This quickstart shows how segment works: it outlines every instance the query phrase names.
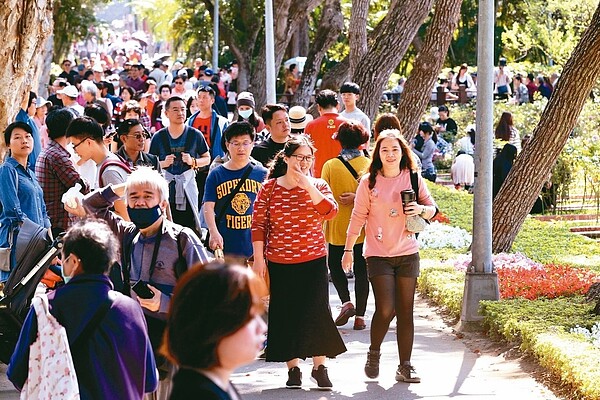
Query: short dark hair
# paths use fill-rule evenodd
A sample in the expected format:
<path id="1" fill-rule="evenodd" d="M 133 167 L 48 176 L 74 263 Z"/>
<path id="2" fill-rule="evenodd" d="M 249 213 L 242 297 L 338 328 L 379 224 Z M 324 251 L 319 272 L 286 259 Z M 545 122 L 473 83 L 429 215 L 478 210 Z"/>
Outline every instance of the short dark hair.
<path id="1" fill-rule="evenodd" d="M 237 121 L 231 123 L 225 130 L 223 133 L 222 147 L 225 152 L 227 152 L 225 145 L 225 141 L 229 142 L 234 138 L 246 135 L 250 136 L 251 140 L 254 141 L 256 136 L 255 130 L 253 125 L 246 121 Z"/>
<path id="2" fill-rule="evenodd" d="M 164 83 L 160 85 L 159 89 L 159 93 L 161 93 L 163 89 L 163 88 L 167 88 L 169 91 L 170 93 L 172 89 L 171 88 L 170 84 L 166 83 Z"/>
<path id="3" fill-rule="evenodd" d="M 527 76 L 530 81 L 534 81 L 535 79 L 535 77 L 533 73 L 529 72 L 527 75 Z"/>
<path id="4" fill-rule="evenodd" d="M 339 104 L 338 100 L 337 95 L 333 90 L 326 89 L 319 92 L 316 97 L 316 103 L 322 108 L 328 108 L 335 107 Z"/>
<path id="5" fill-rule="evenodd" d="M 345 82 L 340 88 L 340 93 L 352 93 L 358 95 L 360 94 L 360 89 L 359 85 L 353 82 Z"/>
<path id="6" fill-rule="evenodd" d="M 96 121 L 102 126 L 108 125 L 111 119 L 106 109 L 98 104 L 92 103 L 94 104 L 87 105 L 84 110 L 84 115 L 92 118 Z"/>
<path id="7" fill-rule="evenodd" d="M 55 139 L 63 137 L 66 135 L 67 128 L 72 120 L 76 118 L 74 114 L 69 108 L 61 108 L 49 112 L 46 117 L 46 122 L 48 134 L 49 139 Z"/>
<path id="8" fill-rule="evenodd" d="M 370 136 L 369 134 L 362 124 L 356 121 L 346 121 L 339 125 L 338 132 L 336 138 L 344 149 L 356 149 L 360 146 L 368 141 Z"/>
<path id="9" fill-rule="evenodd" d="M 202 86 L 198 88 L 197 92 L 198 94 L 202 92 L 204 92 L 209 93 L 212 98 L 215 98 L 216 92 L 215 94 L 215 90 L 212 87 L 208 86 Z"/>
<path id="10" fill-rule="evenodd" d="M 419 131 L 420 131 L 428 133 L 433 133 L 433 128 L 430 123 L 427 122 L 423 122 L 419 124 Z"/>
<path id="11" fill-rule="evenodd" d="M 8 125 L 4 132 L 5 145 L 8 147 L 9 145 L 11 136 L 14 129 L 19 128 L 30 134 L 32 134 L 32 129 L 27 123 L 19 121 L 17 121 Z"/>
<path id="12" fill-rule="evenodd" d="M 81 265 L 84 273 L 93 274 L 107 274 L 112 264 L 118 260 L 118 254 L 119 242 L 106 222 L 99 220 L 88 219 L 77 223 L 69 229 L 63 239 L 63 259 L 67 257 L 71 254 L 75 254 L 81 261 Z"/>
<path id="13" fill-rule="evenodd" d="M 102 142 L 104 134 L 103 128 L 97 121 L 92 118 L 88 116 L 82 116 L 84 117 L 79 117 L 72 120 L 67 129 L 66 134 L 66 138 L 73 137 L 88 137 L 97 142 Z"/>
<path id="14" fill-rule="evenodd" d="M 166 100 L 164 108 L 166 110 L 170 108 L 171 103 L 175 102 L 176 101 L 182 101 L 184 104 L 185 105 L 186 103 L 184 99 L 180 97 L 176 96 L 173 96 Z"/>
<path id="15" fill-rule="evenodd" d="M 264 306 L 260 298 L 266 293 L 266 289 L 258 277 L 247 268 L 216 261 L 203 266 L 195 265 L 179 280 L 171 300 L 161 352 L 175 365 L 204 369 L 221 365 L 222 360 L 218 359 L 217 348 L 222 339 L 233 334 L 246 325 L 250 320 L 264 311 Z"/>
<path id="16" fill-rule="evenodd" d="M 267 104 L 262 108 L 261 113 L 262 118 L 265 124 L 269 125 L 269 127 L 273 117 L 274 112 L 283 111 L 287 113 L 287 109 L 283 105 L 279 104 Z"/>
<path id="17" fill-rule="evenodd" d="M 128 135 L 132 128 L 138 125 L 141 125 L 141 121 L 137 119 L 126 119 L 118 126 L 117 131 L 119 136 L 126 135 Z"/>
<path id="18" fill-rule="evenodd" d="M 29 94 L 29 100 L 28 107 L 30 106 L 32 101 L 36 99 L 37 99 L 37 94 L 34 92 L 30 91 Z"/>
<path id="19" fill-rule="evenodd" d="M 133 98 L 135 94 L 135 90 L 132 88 L 128 86 L 124 87 L 123 86 L 121 93 L 124 91 L 126 91 L 130 93 L 131 97 L 132 98 Z"/>
<path id="20" fill-rule="evenodd" d="M 89 80 L 90 77 L 93 76 L 93 71 L 91 70 L 87 70 L 84 74 L 84 78 L 85 80 Z"/>

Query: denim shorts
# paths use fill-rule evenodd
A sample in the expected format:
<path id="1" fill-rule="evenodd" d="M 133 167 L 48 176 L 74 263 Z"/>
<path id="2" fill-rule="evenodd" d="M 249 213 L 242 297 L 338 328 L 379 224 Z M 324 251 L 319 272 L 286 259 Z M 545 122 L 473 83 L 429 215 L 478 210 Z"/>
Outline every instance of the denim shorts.
<path id="1" fill-rule="evenodd" d="M 420 257 L 418 252 L 410 255 L 391 257 L 378 257 L 374 256 L 366 258 L 368 275 L 370 278 L 381 275 L 390 275 L 400 277 L 417 278 L 420 273 Z"/>

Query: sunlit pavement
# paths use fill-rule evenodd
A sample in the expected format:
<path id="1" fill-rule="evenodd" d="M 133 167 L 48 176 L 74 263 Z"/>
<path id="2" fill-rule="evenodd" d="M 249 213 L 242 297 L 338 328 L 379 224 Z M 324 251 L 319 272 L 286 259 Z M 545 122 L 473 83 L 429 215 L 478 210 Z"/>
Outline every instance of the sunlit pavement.
<path id="1" fill-rule="evenodd" d="M 520 368 L 518 360 L 507 360 L 502 356 L 486 355 L 468 348 L 424 301 L 417 297 L 415 312 L 415 341 L 412 362 L 422 381 L 419 385 L 395 382 L 395 372 L 398 363 L 395 337 L 396 321 L 393 320 L 382 347 L 380 378 L 373 380 L 366 378 L 363 371 L 369 340 L 370 319 L 374 309 L 374 300 L 371 292 L 367 312 L 367 330 L 353 331 L 353 318 L 339 330 L 349 350 L 335 359 L 327 361 L 329 376 L 334 386 L 332 391 L 326 392 L 316 390 L 316 384 L 310 380 L 311 365 L 309 360 L 301 362 L 303 377 L 302 389 L 294 390 L 284 389 L 287 373 L 284 363 L 268 363 L 258 360 L 236 372 L 231 378 L 244 400 L 261 399 L 375 399 L 437 399 L 479 400 L 498 399 L 518 400 L 557 399 L 553 394 L 538 383 Z M 6 366 L 0 364 L 0 399 L 18 399 L 19 395 L 5 377 Z M 340 303 L 332 284 L 330 284 L 330 295 L 333 317 L 338 316 Z"/>

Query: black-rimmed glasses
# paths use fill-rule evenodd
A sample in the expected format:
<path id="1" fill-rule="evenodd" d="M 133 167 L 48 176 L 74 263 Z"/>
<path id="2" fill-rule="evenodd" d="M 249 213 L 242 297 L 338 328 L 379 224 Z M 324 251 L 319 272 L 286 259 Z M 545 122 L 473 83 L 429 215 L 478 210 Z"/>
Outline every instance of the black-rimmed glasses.
<path id="1" fill-rule="evenodd" d="M 75 145 L 73 145 L 73 150 L 76 150 L 77 148 L 78 147 L 87 140 L 91 138 L 89 137 L 85 137 L 87 138 L 82 139 L 80 142 Z"/>

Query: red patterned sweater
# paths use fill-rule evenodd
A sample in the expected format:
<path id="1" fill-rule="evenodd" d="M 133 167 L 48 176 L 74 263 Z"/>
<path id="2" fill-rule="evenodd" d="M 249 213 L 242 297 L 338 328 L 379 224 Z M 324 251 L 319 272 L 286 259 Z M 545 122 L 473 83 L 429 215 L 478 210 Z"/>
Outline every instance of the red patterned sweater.
<path id="1" fill-rule="evenodd" d="M 289 264 L 300 263 L 326 256 L 326 244 L 323 229 L 323 221 L 334 218 L 338 210 L 338 206 L 327 183 L 321 179 L 314 179 L 314 184 L 320 192 L 326 196 L 324 200 L 314 205 L 307 191 L 298 187 L 289 190 L 276 183 L 276 178 L 265 183 L 259 192 L 255 201 L 252 222 L 252 241 L 261 241 L 266 242 L 266 259 L 278 263 Z M 268 231 L 268 239 L 264 239 Z"/>

